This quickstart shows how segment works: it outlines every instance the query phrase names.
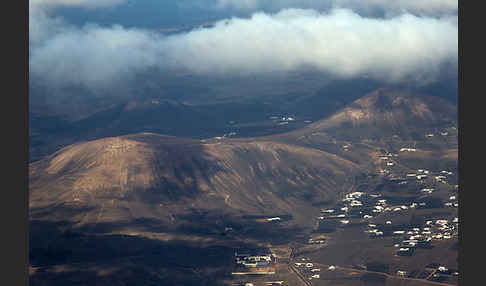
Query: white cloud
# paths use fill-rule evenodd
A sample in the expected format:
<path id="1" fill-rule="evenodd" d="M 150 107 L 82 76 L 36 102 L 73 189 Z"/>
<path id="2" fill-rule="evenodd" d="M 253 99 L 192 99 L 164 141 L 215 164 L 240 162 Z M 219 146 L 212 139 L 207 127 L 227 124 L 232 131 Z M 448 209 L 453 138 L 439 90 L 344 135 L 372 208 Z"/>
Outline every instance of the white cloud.
<path id="1" fill-rule="evenodd" d="M 268 10 L 276 11 L 287 8 L 302 8 L 322 10 L 332 8 L 349 8 L 359 13 L 370 14 L 377 11 L 382 11 L 387 15 L 394 15 L 406 12 L 417 14 L 439 15 L 444 14 L 451 14 L 457 13 L 458 7 L 458 0 L 217 0 L 213 7 L 220 9 L 234 9 L 247 11 Z"/>
<path id="2" fill-rule="evenodd" d="M 61 7 L 70 7 L 92 9 L 104 8 L 119 5 L 125 3 L 127 0 L 29 0 L 29 43 L 37 43 L 49 37 L 49 35 L 56 34 L 71 27 L 68 23 L 64 22 L 60 17 L 54 18 L 49 14 L 55 9 Z"/>
<path id="3" fill-rule="evenodd" d="M 313 10 L 288 9 L 273 15 L 259 13 L 255 14 L 249 19 L 233 19 L 227 22 L 220 22 L 212 29 L 195 31 L 187 34 L 170 37 L 166 42 L 169 58 L 175 66 L 180 65 L 196 72 L 207 73 L 215 72 L 222 73 L 287 71 L 306 67 L 310 67 L 344 77 L 350 77 L 365 74 L 389 80 L 398 80 L 417 75 L 432 76 L 443 60 L 457 61 L 457 26 L 448 18 L 442 19 L 424 18 L 406 15 L 386 20 L 364 18 L 349 10 L 339 9 L 324 15 Z"/>
<path id="4" fill-rule="evenodd" d="M 59 86 L 70 84 L 81 85 L 92 89 L 101 88 L 109 88 L 113 85 L 119 84 L 132 78 L 136 73 L 154 65 L 161 64 L 157 58 L 159 39 L 149 32 L 135 29 L 125 29 L 119 25 L 108 28 L 104 28 L 94 25 L 88 25 L 81 29 L 67 30 L 46 41 L 44 45 L 35 48 L 31 51 L 30 70 L 33 75 L 42 78 L 48 85 Z"/>
<path id="5" fill-rule="evenodd" d="M 420 82 L 431 80 L 438 76 L 444 63 L 457 64 L 458 42 L 457 16 L 438 18 L 419 17 L 407 14 L 387 19 L 366 18 L 346 9 L 338 9 L 325 13 L 307 9 L 285 9 L 276 14 L 255 13 L 251 18 L 235 18 L 217 22 L 214 27 L 166 37 L 147 30 L 124 28 L 120 26 L 102 27 L 95 25 L 87 25 L 81 28 L 67 25 L 60 19 L 53 19 L 44 13 L 36 13 L 30 17 L 36 21 L 30 27 L 30 66 L 31 78 L 50 86 L 80 85 L 92 89 L 105 88 L 126 82 L 139 73 L 151 68 L 166 70 L 184 70 L 198 74 L 251 74 L 292 71 L 303 69 L 313 69 L 339 77 L 350 78 L 364 75 L 377 79 L 391 81 L 409 80 Z"/>

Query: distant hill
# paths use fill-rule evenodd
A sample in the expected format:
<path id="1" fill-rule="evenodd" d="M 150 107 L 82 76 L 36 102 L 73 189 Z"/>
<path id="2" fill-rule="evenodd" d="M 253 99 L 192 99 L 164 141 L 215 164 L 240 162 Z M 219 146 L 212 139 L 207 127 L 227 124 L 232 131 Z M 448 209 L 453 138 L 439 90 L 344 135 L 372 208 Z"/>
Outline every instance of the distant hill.
<path id="1" fill-rule="evenodd" d="M 424 134 L 427 130 L 438 129 L 457 123 L 457 107 L 448 101 L 441 98 L 427 96 L 383 88 L 375 91 L 359 99 L 328 117 L 312 124 L 308 128 L 314 130 L 320 130 L 328 133 L 337 138 L 345 138 L 350 140 L 354 140 L 366 138 L 380 138 L 386 136 L 398 135 L 402 138 L 406 138 L 418 140 L 422 139 Z"/>
<path id="2" fill-rule="evenodd" d="M 53 94 L 35 85 L 30 88 L 29 110 L 29 156 L 31 163 L 58 150 L 62 147 L 81 141 L 146 132 L 193 138 L 208 138 L 236 131 L 238 137 L 260 136 L 283 133 L 300 129 L 309 123 L 327 118 L 367 94 L 381 87 L 391 85 L 369 79 L 339 80 L 326 81 L 322 76 L 314 74 L 298 75 L 289 75 L 283 78 L 259 78 L 251 77 L 239 80 L 227 79 L 216 81 L 174 75 L 170 80 L 162 80 L 148 74 L 136 85 L 140 87 L 130 92 L 113 91 L 108 95 L 96 95 L 84 90 L 70 89 L 59 95 Z M 457 92 L 452 79 L 423 87 L 393 85 L 393 89 L 405 93 L 435 96 L 455 102 Z M 290 124 L 280 126 L 269 118 L 291 116 L 297 119 Z"/>

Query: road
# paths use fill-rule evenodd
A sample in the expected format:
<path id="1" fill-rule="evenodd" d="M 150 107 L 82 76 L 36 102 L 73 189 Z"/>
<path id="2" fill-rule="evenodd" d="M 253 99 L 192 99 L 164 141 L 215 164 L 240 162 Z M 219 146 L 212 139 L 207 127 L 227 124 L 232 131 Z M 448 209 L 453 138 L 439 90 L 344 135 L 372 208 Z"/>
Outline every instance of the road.
<path id="1" fill-rule="evenodd" d="M 440 282 L 431 281 L 424 279 L 416 278 L 402 277 L 381 272 L 378 272 L 366 270 L 362 270 L 351 268 L 344 267 L 340 266 L 335 266 L 337 270 L 338 269 L 349 271 L 359 272 L 364 273 L 371 273 L 383 275 L 389 278 L 407 280 L 413 281 L 417 281 L 430 284 L 444 286 L 457 286 L 453 284 L 444 283 Z M 323 265 L 323 266 L 327 267 L 331 265 Z M 427 278 L 431 277 L 435 272 L 428 277 Z"/>
<path id="2" fill-rule="evenodd" d="M 294 250 L 291 246 L 291 252 L 289 258 L 288 268 L 297 275 L 304 285 L 308 286 L 312 286 L 312 284 L 297 270 L 293 264 L 294 252 Z"/>
<path id="3" fill-rule="evenodd" d="M 358 269 L 339 266 L 333 265 L 338 269 L 349 271 L 364 273 L 371 273 L 383 275 L 387 277 L 387 278 L 407 280 L 412 281 L 416 281 L 433 285 L 446 286 L 455 286 L 457 285 L 445 283 L 426 280 L 436 273 L 436 270 L 432 273 L 425 279 L 416 278 L 402 277 L 385 273 L 366 270 L 362 270 Z M 308 286 L 312 286 L 311 282 L 304 277 L 295 267 L 293 264 L 294 253 L 294 249 L 292 247 L 289 262 L 289 269 L 295 273 L 303 283 L 304 285 Z M 332 265 L 318 264 L 327 268 Z"/>

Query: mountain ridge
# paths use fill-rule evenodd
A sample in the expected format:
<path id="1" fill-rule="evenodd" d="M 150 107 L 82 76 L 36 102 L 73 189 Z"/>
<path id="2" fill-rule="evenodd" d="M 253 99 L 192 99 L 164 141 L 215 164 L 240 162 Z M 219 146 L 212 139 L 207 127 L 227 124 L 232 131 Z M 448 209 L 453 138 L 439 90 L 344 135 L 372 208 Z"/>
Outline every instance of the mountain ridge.
<path id="1" fill-rule="evenodd" d="M 144 132 L 128 135 L 106 138 L 70 145 L 41 160 L 30 164 L 30 201 L 31 217 L 41 219 L 63 218 L 62 212 L 56 211 L 54 206 L 67 206 L 80 212 L 68 218 L 80 224 L 127 221 L 145 218 L 159 220 L 166 224 L 173 223 L 178 214 L 200 211 L 219 211 L 235 215 L 269 215 L 280 213 L 291 215 L 297 221 L 305 224 L 306 213 L 317 209 L 311 204 L 334 201 L 341 192 L 352 190 L 357 176 L 375 171 L 380 149 L 398 133 L 401 138 L 395 145 L 411 143 L 407 129 L 397 129 L 392 126 L 398 122 L 394 119 L 381 124 L 390 124 L 392 132 L 384 133 L 380 141 L 369 141 L 363 134 L 370 135 L 377 127 L 370 123 L 370 119 L 383 118 L 384 114 L 396 112 L 398 118 L 414 113 L 417 119 L 406 121 L 414 125 L 409 129 L 422 132 L 435 126 L 446 126 L 455 116 L 450 106 L 433 98 L 425 100 L 418 96 L 381 89 L 364 96 L 335 114 L 295 131 L 276 135 L 248 138 L 229 138 L 191 139 Z M 438 146 L 454 159 L 454 148 L 440 142 L 433 146 Z M 420 103 L 408 113 L 402 111 L 409 102 Z M 352 124 L 346 129 L 341 124 L 356 119 L 359 124 Z M 430 124 L 417 123 L 431 118 L 435 121 Z M 442 108 L 430 107 L 430 102 L 434 102 Z M 341 146 L 352 145 L 352 152 Z M 437 114 L 441 108 L 449 113 Z M 336 133 L 336 128 L 346 130 Z M 433 152 L 425 156 L 435 156 Z"/>

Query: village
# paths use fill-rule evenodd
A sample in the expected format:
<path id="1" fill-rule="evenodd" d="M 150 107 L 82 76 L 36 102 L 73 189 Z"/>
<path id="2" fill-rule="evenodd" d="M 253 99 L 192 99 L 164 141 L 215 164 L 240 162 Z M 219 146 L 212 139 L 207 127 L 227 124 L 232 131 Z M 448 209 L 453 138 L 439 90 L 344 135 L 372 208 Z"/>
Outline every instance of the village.
<path id="1" fill-rule="evenodd" d="M 263 274 L 275 274 L 274 268 L 271 267 L 275 261 L 275 257 L 271 254 L 267 253 L 256 253 L 252 254 L 248 252 L 242 253 L 235 252 L 235 259 L 236 269 L 233 273 L 235 276 L 241 273 L 250 274 L 248 273 Z"/>
<path id="2" fill-rule="evenodd" d="M 459 219 L 457 215 L 458 201 L 459 190 L 454 172 L 450 170 L 429 170 L 423 167 L 413 170 L 396 167 L 401 165 L 399 161 L 400 153 L 407 152 L 417 152 L 416 148 L 402 147 L 398 153 L 386 152 L 378 157 L 380 167 L 376 172 L 392 186 L 406 188 L 406 192 L 391 194 L 386 187 L 379 191 L 354 191 L 342 194 L 339 200 L 331 207 L 321 208 L 318 215 L 314 218 L 317 222 L 316 233 L 311 235 L 303 244 L 312 247 L 327 247 L 327 236 L 340 229 L 344 231 L 350 227 L 360 227 L 370 240 L 390 239 L 394 242 L 392 251 L 388 255 L 405 259 L 413 259 L 415 250 L 430 251 L 437 242 L 458 239 Z M 321 264 L 305 256 L 291 257 L 287 260 L 289 273 L 295 273 L 301 283 L 307 285 L 326 285 L 323 278 L 329 279 L 338 272 L 350 274 L 357 273 L 378 273 L 394 279 L 404 279 L 421 281 L 440 282 L 444 285 L 455 285 L 442 282 L 456 281 L 459 274 L 458 269 L 450 269 L 445 265 L 434 263 L 428 265 L 418 272 L 411 273 L 406 269 L 399 269 L 392 273 L 386 273 L 367 268 L 365 265 L 351 265 Z M 244 268 L 246 272 L 273 274 L 279 263 L 273 254 L 235 254 L 235 262 L 240 268 L 240 274 Z M 264 285 L 294 285 L 288 281 L 269 278 L 262 284 L 254 284 L 250 278 L 247 282 L 233 285 L 247 286 Z M 395 219 L 406 217 L 413 212 L 419 214 L 423 213 L 423 217 L 411 223 Z M 259 219 L 263 222 L 281 223 L 281 218 L 277 216 Z M 448 212 L 441 212 L 447 216 L 435 215 L 438 209 L 452 209 Z M 348 151 L 352 145 L 348 144 L 342 147 Z M 448 135 L 442 132 L 442 136 Z M 327 235 L 315 235 L 321 233 Z"/>
<path id="3" fill-rule="evenodd" d="M 455 175 L 451 170 L 433 171 L 421 168 L 414 171 L 398 172 L 392 169 L 399 164 L 397 158 L 400 154 L 388 152 L 384 152 L 379 158 L 381 167 L 378 172 L 390 182 L 402 186 L 406 184 L 416 187 L 415 192 L 417 200 L 407 200 L 401 197 L 399 199 L 379 192 L 369 193 L 355 191 L 343 194 L 341 201 L 336 204 L 334 208 L 324 208 L 320 210 L 320 214 L 317 218 L 319 224 L 333 222 L 336 228 L 346 228 L 349 224 L 367 222 L 364 232 L 368 234 L 370 239 L 378 239 L 386 237 L 393 237 L 395 250 L 391 255 L 411 257 L 417 248 L 430 249 L 434 241 L 441 241 L 453 239 L 457 239 L 459 220 L 457 215 L 448 218 L 440 217 L 424 219 L 422 223 L 406 224 L 402 222 L 397 223 L 391 218 L 407 214 L 411 211 L 423 209 L 452 208 L 458 208 L 458 185 L 452 183 L 450 179 Z M 456 276 L 460 275 L 457 271 L 448 269 L 442 265 L 437 264 L 435 268 L 426 267 L 425 272 L 429 270 L 430 274 L 421 278 L 433 281 L 439 281 L 442 277 L 451 275 Z M 398 152 L 417 152 L 416 148 L 403 147 Z M 407 271 L 399 270 L 395 275 L 401 277 L 407 277 Z M 343 145 L 343 150 L 349 150 L 350 145 Z M 313 264 L 309 262 L 305 264 L 299 263 L 298 266 L 305 266 Z M 318 279 L 319 275 L 315 274 L 309 278 Z M 440 196 L 435 196 L 437 189 L 440 189 Z M 306 267 L 302 267 L 304 273 L 309 272 Z M 328 270 L 335 269 L 336 266 L 331 265 Z M 442 132 L 441 136 L 447 136 L 446 132 Z M 427 134 L 426 137 L 432 137 L 434 134 Z M 441 197 L 446 197 L 442 203 Z M 330 228 L 321 228 L 326 231 Z M 433 197 L 434 200 L 426 200 Z M 442 204 L 436 204 L 440 200 Z M 395 202 L 390 202 L 391 198 Z"/>

